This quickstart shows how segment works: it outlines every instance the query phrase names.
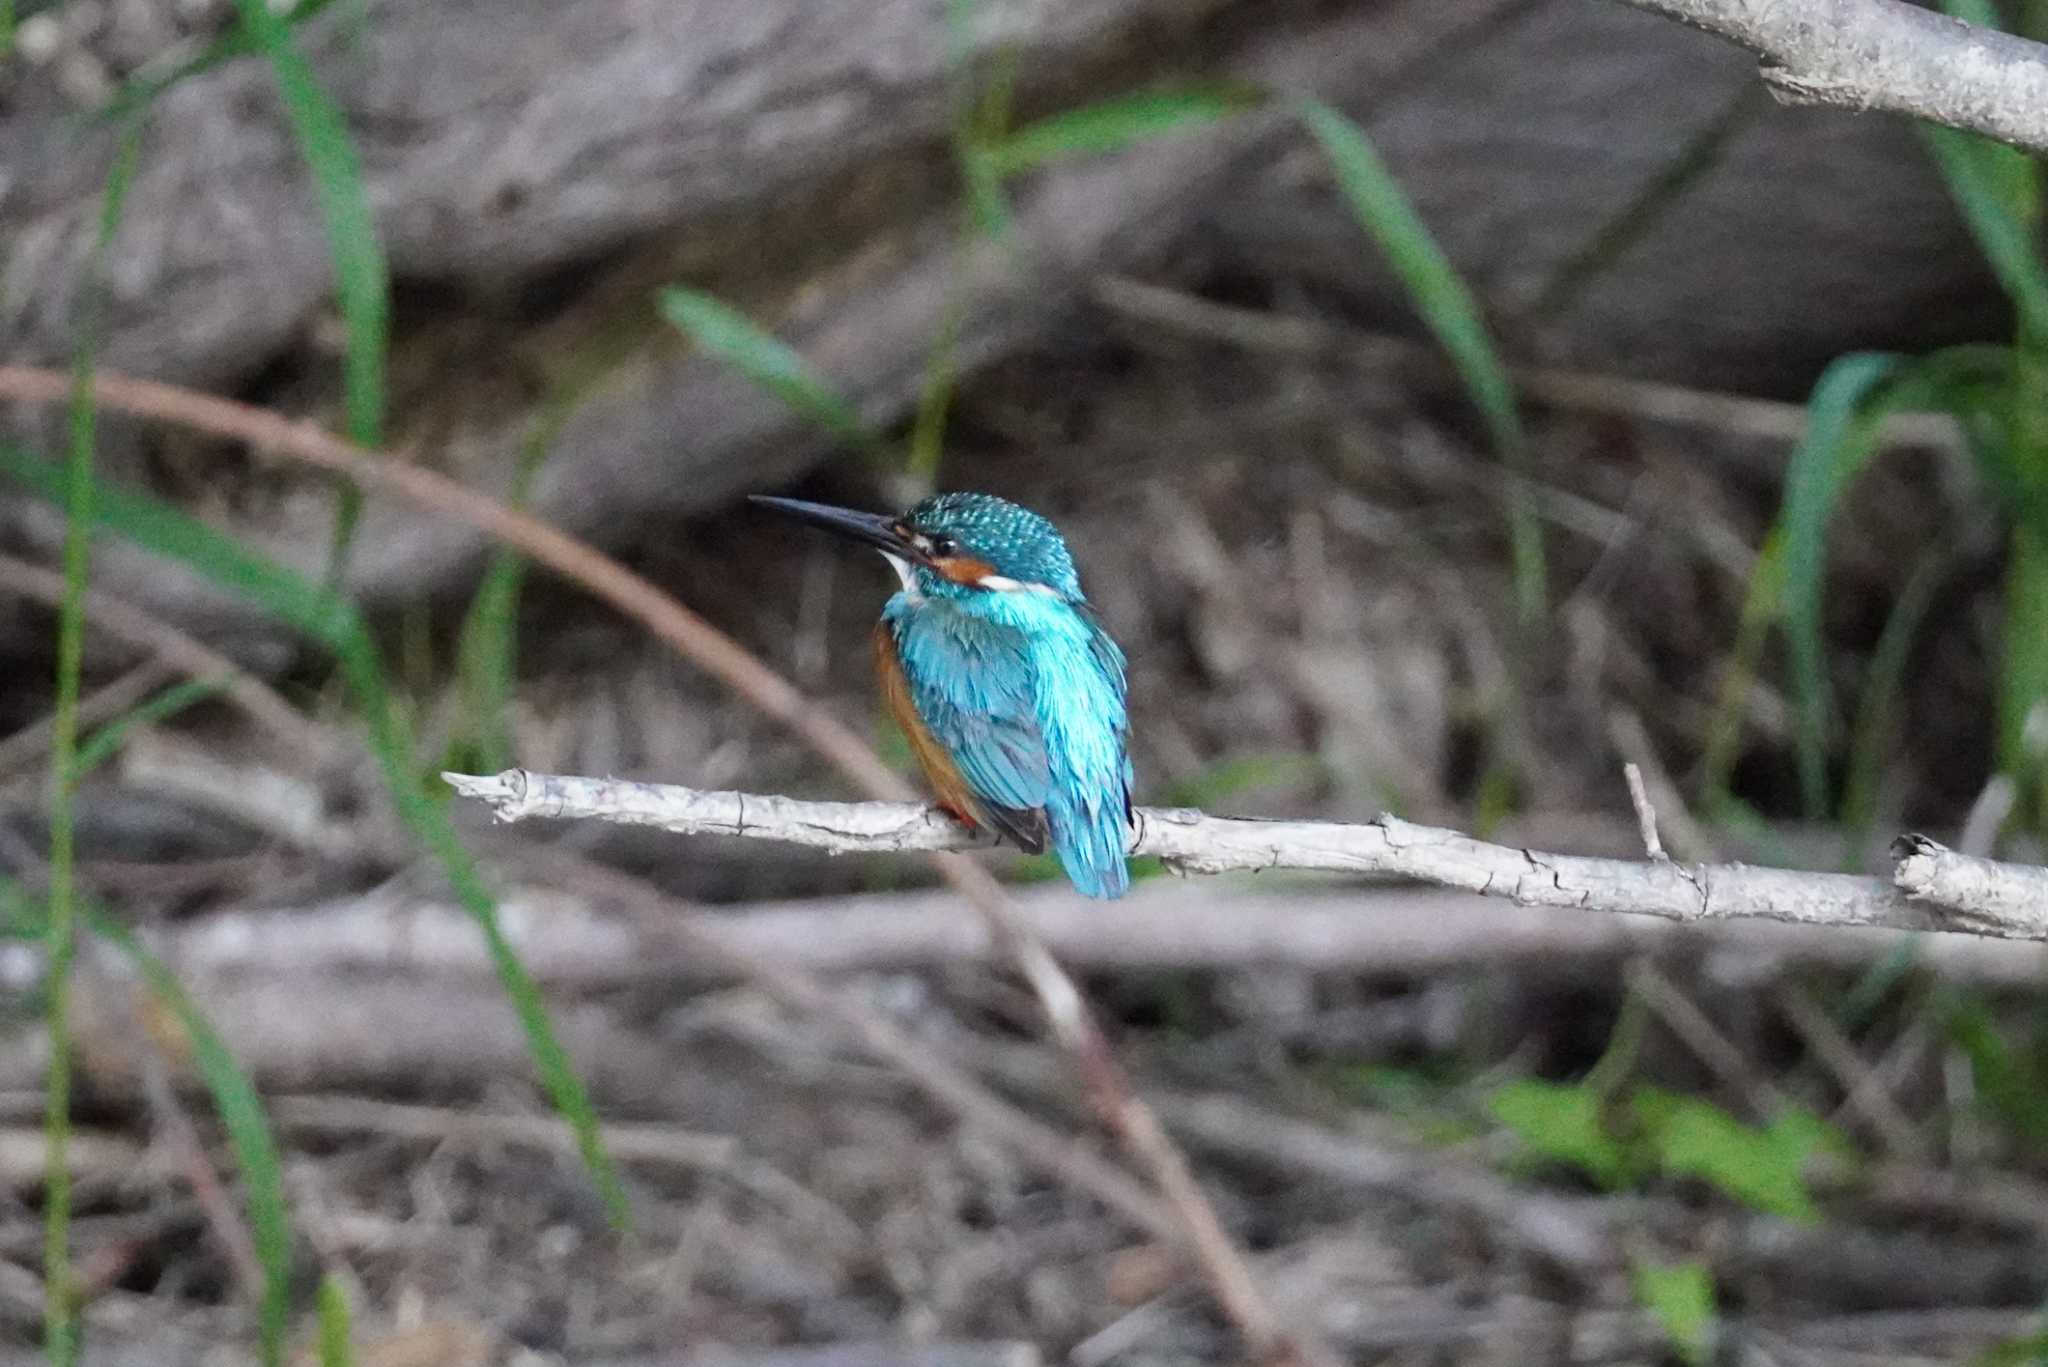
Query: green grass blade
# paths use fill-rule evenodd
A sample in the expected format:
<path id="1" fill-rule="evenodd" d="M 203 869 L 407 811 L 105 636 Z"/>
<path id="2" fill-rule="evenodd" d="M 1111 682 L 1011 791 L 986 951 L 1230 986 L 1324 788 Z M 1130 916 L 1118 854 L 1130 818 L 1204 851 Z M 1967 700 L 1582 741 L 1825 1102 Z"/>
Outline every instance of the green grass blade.
<path id="1" fill-rule="evenodd" d="M 996 58 L 989 76 L 978 88 L 974 73 L 974 20 L 979 0 L 946 0 L 948 63 L 952 73 L 953 96 L 952 145 L 966 192 L 969 215 L 976 230 L 989 237 L 1001 237 L 1007 232 L 1010 216 L 1002 182 L 1002 172 L 993 149 L 1007 136 L 1019 59 L 1015 44 L 1006 44 Z"/>
<path id="2" fill-rule="evenodd" d="M 457 670 L 463 704 L 456 745 L 467 753 L 449 755 L 477 765 L 474 772 L 495 772 L 511 765 L 512 743 L 509 713 L 517 679 L 519 602 L 529 561 L 505 546 L 495 549 L 465 616 L 457 647 Z M 523 508 L 541 464 L 575 407 L 575 394 L 566 394 L 544 408 L 522 442 L 509 502 Z"/>
<path id="3" fill-rule="evenodd" d="M 463 621 L 458 640 L 456 665 L 462 708 L 447 759 L 462 761 L 435 766 L 437 771 L 495 772 L 512 764 L 512 736 L 509 716 L 517 679 L 519 605 L 529 561 L 512 548 L 496 546 Z M 537 414 L 522 439 L 507 501 L 523 510 L 546 458 L 587 395 L 642 349 L 663 324 L 643 308 L 636 307 L 599 333 L 590 344 L 571 353 L 549 387 Z"/>
<path id="4" fill-rule="evenodd" d="M 172 971 L 116 919 L 89 908 L 84 917 L 91 932 L 111 944 L 136 966 L 153 995 L 176 1019 L 191 1047 L 193 1060 L 227 1134 L 243 1181 L 252 1242 L 263 1272 L 263 1289 L 258 1309 L 260 1356 L 267 1367 L 278 1367 L 284 1360 L 288 1323 L 292 1233 L 278 1150 L 256 1089 L 223 1040 Z"/>
<path id="5" fill-rule="evenodd" d="M 1994 151 L 1986 158 L 1993 180 L 2003 194 L 2007 209 L 2024 223 L 2038 225 L 2041 217 L 2041 189 L 2038 168 L 2033 157 L 2005 145 L 1981 140 L 1977 145 Z M 1943 0 L 1942 9 L 1952 17 L 1976 26 L 1996 31 L 2008 28 L 1994 0 Z M 2038 41 L 2043 36 L 2039 29 L 2044 10 L 2039 0 L 2021 0 L 2017 7 L 2017 32 Z"/>
<path id="6" fill-rule="evenodd" d="M 1995 4 L 1990 0 L 1943 0 L 1942 9 L 1951 17 L 1992 30 L 2002 30 L 2005 26 Z"/>
<path id="7" fill-rule="evenodd" d="M 1999 764 L 2019 784 L 2021 812 L 2037 826 L 2048 825 L 2048 741 L 2037 733 L 2036 715 L 2048 704 L 2048 274 L 2038 249 L 2044 207 L 2041 174 L 2035 159 L 2008 146 L 1930 126 L 1923 130 L 1951 193 L 2018 314 L 2017 337 L 2000 417 L 1972 431 L 1980 461 L 1999 487 L 2013 522 L 2005 591 L 2005 613 L 1997 689 Z M 1987 28 L 2002 28 L 2000 13 L 1988 0 L 1948 0 L 1943 7 L 1953 16 Z M 2039 28 L 2047 11 L 2037 2 L 2020 6 L 2022 29 Z"/>
<path id="8" fill-rule="evenodd" d="M 626 1225 L 630 1211 L 615 1169 L 603 1148 L 595 1111 L 554 1031 L 537 986 L 502 931 L 494 899 L 440 804 L 426 794 L 415 771 L 415 742 L 402 708 L 391 693 L 377 648 L 352 603 L 247 550 L 229 536 L 153 499 L 114 489 L 103 489 L 95 510 L 101 524 L 149 551 L 169 557 L 313 638 L 334 653 L 361 710 L 372 747 L 401 820 L 439 864 L 462 905 L 478 923 L 497 974 L 521 1024 L 529 1050 L 551 1102 L 572 1128 L 581 1154 L 616 1223 Z M 62 479 L 57 469 L 17 448 L 0 442 L 0 470 L 43 498 L 59 497 Z"/>
<path id="9" fill-rule="evenodd" d="M 1477 303 L 1365 135 L 1349 118 L 1327 104 L 1311 101 L 1301 106 L 1301 119 L 1321 145 L 1354 216 L 1381 247 L 1424 320 L 1452 358 L 1497 445 L 1518 446 L 1524 441 L 1512 382 L 1495 354 Z"/>
<path id="10" fill-rule="evenodd" d="M 82 743 L 70 771 L 74 786 L 93 770 L 112 757 L 135 729 L 159 723 L 196 704 L 218 694 L 227 685 L 225 678 L 187 680 L 168 687 L 95 732 Z"/>
<path id="11" fill-rule="evenodd" d="M 801 355 L 737 310 L 708 294 L 677 285 L 661 292 L 659 304 L 663 317 L 706 352 L 730 364 L 793 411 L 830 432 L 846 444 L 872 454 L 881 453 L 881 443 L 855 409 L 812 372 Z"/>
<path id="12" fill-rule="evenodd" d="M 309 64 L 294 44 L 291 22 L 271 9 L 269 0 L 236 0 L 243 30 L 270 63 L 299 150 L 311 174 L 315 196 L 324 219 L 347 341 L 344 369 L 344 404 L 348 436 L 359 445 L 374 449 L 383 443 L 389 322 L 389 273 L 376 231 L 362 169 L 341 110 L 316 80 Z M 360 491 L 345 483 L 338 503 L 329 575 L 339 583 L 360 511 Z"/>
<path id="13" fill-rule="evenodd" d="M 153 498 L 110 487 L 100 490 L 93 512 L 102 526 L 117 532 L 144 548 L 186 565 L 258 606 L 265 612 L 339 654 L 359 625 L 351 604 L 246 549 L 227 535 Z M 54 501 L 61 497 L 62 483 L 51 464 L 11 444 L 0 442 L 0 470 L 37 496 Z"/>
<path id="14" fill-rule="evenodd" d="M 319 1367 L 352 1367 L 353 1359 L 351 1313 L 346 1293 L 338 1280 L 330 1274 L 321 1281 L 317 1296 L 319 1327 Z"/>
<path id="15" fill-rule="evenodd" d="M 1978 138 L 1978 146 L 1996 185 L 2002 193 L 2006 210 L 2030 230 L 2038 230 L 2042 220 L 2043 198 L 2040 168 L 2034 157 L 2006 144 Z M 1999 16 L 1992 5 L 1981 0 L 1959 0 L 1947 7 L 1951 14 L 1982 27 L 1999 28 Z M 2022 0 L 2022 20 L 2034 17 L 2024 8 L 2032 0 Z"/>
<path id="16" fill-rule="evenodd" d="M 1734 800 L 1730 789 L 1734 766 L 1740 754 L 1746 705 L 1770 631 L 1780 614 L 1783 580 L 1783 535 L 1775 529 L 1767 535 L 1752 566 L 1736 628 L 1735 641 L 1724 666 L 1707 726 L 1701 766 L 1700 805 L 1705 812 L 1719 822 Z"/>
<path id="17" fill-rule="evenodd" d="M 123 81 L 107 104 L 92 113 L 93 121 L 123 123 L 131 116 L 139 114 L 172 87 L 235 59 L 259 51 L 248 31 L 238 26 L 219 35 L 195 54 L 167 71 L 140 71 Z M 315 17 L 339 0 L 301 0 L 284 19 L 294 29 Z"/>
<path id="18" fill-rule="evenodd" d="M 2038 221 L 2038 172 L 2031 159 L 2016 149 L 1949 129 L 1929 126 L 1922 129 L 1942 176 L 1979 247 L 2018 312 L 2025 330 L 2037 336 L 2048 335 L 2048 273 L 2037 250 L 2033 224 Z"/>
<path id="19" fill-rule="evenodd" d="M 102 263 L 118 227 L 139 156 L 142 127 L 132 124 L 121 136 L 103 193 L 99 227 L 79 294 L 83 303 L 74 341 L 73 390 L 69 411 L 69 452 L 60 483 L 67 528 L 63 551 L 64 592 L 60 603 L 50 805 L 50 893 L 46 925 L 47 1011 L 50 1057 L 46 1074 L 45 1127 L 47 1154 L 45 1232 L 46 1353 L 54 1367 L 71 1367 L 83 1347 L 70 1263 L 69 1115 L 71 1099 L 70 975 L 76 943 L 73 775 L 77 758 L 79 701 L 84 637 L 84 606 L 95 517 L 96 406 L 93 401 L 93 377 L 104 302 Z"/>
<path id="20" fill-rule="evenodd" d="M 2035 716 L 2048 702 L 2048 537 L 2035 519 L 2025 519 L 2013 527 L 2007 569 L 1999 685 L 2000 764 L 2019 781 L 2031 805 L 2038 806 L 2041 772 L 2048 759 L 2048 735 L 2040 734 L 2043 721 Z"/>
<path id="21" fill-rule="evenodd" d="M 494 553 L 469 608 L 458 643 L 457 666 L 463 703 L 460 734 L 448 759 L 474 765 L 473 772 L 495 772 L 511 766 L 513 747 L 509 715 L 517 678 L 519 605 L 528 564 L 524 557 L 502 549 Z"/>
<path id="22" fill-rule="evenodd" d="M 985 146 L 992 170 L 1001 177 L 1014 176 L 1063 159 L 1114 152 L 1152 138 L 1193 131 L 1257 106 L 1265 98 L 1262 90 L 1243 84 L 1210 83 L 1140 91 L 1106 99 L 1035 122 Z"/>
<path id="23" fill-rule="evenodd" d="M 1844 783 L 1841 808 L 1843 821 L 1857 836 L 1850 848 L 1860 848 L 1876 819 L 1879 787 L 1889 750 L 1896 734 L 1911 650 L 1934 603 L 1937 591 L 1954 566 L 1948 547 L 1938 545 L 1918 562 L 1893 606 L 1866 667 L 1857 717 L 1851 729 L 1850 757 Z"/>
<path id="24" fill-rule="evenodd" d="M 0 61 L 10 60 L 13 56 L 17 24 L 15 6 L 15 0 L 0 0 Z"/>
<path id="25" fill-rule="evenodd" d="M 995 150 L 1007 135 L 1019 62 L 1015 44 L 1006 44 L 996 53 L 986 81 L 976 81 L 973 25 L 979 0 L 946 0 L 947 40 L 953 107 L 951 141 L 967 198 L 965 219 L 949 263 L 940 319 L 927 359 L 926 372 L 902 465 L 899 493 L 907 502 L 923 497 L 935 487 L 943 455 L 945 430 L 956 385 L 958 340 L 965 313 L 965 265 L 977 235 L 1000 241 L 1009 229 L 1010 211 Z"/>
<path id="26" fill-rule="evenodd" d="M 1299 106 L 1299 117 L 1320 144 L 1354 217 L 1381 249 L 1424 322 L 1451 359 L 1511 476 L 1508 502 L 1510 533 L 1519 615 L 1525 626 L 1539 621 L 1548 598 L 1541 524 L 1522 481 L 1526 445 L 1513 386 L 1486 330 L 1478 304 L 1364 134 L 1350 119 L 1328 104 L 1309 99 Z"/>
<path id="27" fill-rule="evenodd" d="M 1798 721 L 1797 752 L 1801 789 L 1808 816 L 1819 818 L 1827 813 L 1826 749 L 1829 720 L 1827 676 L 1821 618 L 1827 527 L 1838 497 L 1875 451 L 1879 420 L 1869 412 L 1873 399 L 1904 365 L 1903 359 L 1889 354 L 1859 353 L 1837 359 L 1823 374 L 1809 397 L 1806 429 L 1788 462 L 1785 497 L 1780 516 L 1783 580 L 1781 596 Z"/>
<path id="28" fill-rule="evenodd" d="M 956 355 L 959 332 L 964 321 L 967 303 L 962 287 L 961 248 L 957 248 L 949 273 L 939 327 L 927 360 L 926 373 L 902 467 L 906 477 L 905 502 L 919 499 L 935 490 L 943 457 L 946 426 L 957 381 Z"/>
<path id="29" fill-rule="evenodd" d="M 1956 991 L 1943 995 L 1943 1021 L 1950 1042 L 1969 1060 L 1978 1102 L 1988 1113 L 2004 1121 L 2015 1137 L 2037 1152 L 2048 1148 L 2048 1087 L 2033 1051 L 2012 1049 L 2001 1034 L 1999 1020 L 1980 994 Z"/>
<path id="30" fill-rule="evenodd" d="M 1797 742 L 1802 794 L 1810 816 L 1824 817 L 1827 807 L 1826 748 L 1831 719 L 1821 619 L 1827 527 L 1839 497 L 1876 451 L 1886 417 L 1901 411 L 1947 411 L 1964 420 L 1995 397 L 2010 371 L 2010 355 L 1999 347 L 1955 347 L 1912 361 L 1888 354 L 1859 353 L 1841 357 L 1825 371 L 1809 397 L 1807 428 L 1788 461 L 1785 497 L 1776 531 L 1783 551 L 1783 611 L 1799 726 Z M 1989 461 L 1994 482 L 2006 477 Z"/>
<path id="31" fill-rule="evenodd" d="M 970 215 L 977 231 L 990 238 L 1000 238 L 1008 232 L 1011 220 L 1010 206 L 1004 190 L 1002 173 L 988 148 L 976 142 L 960 146 L 956 155 L 965 187 Z"/>

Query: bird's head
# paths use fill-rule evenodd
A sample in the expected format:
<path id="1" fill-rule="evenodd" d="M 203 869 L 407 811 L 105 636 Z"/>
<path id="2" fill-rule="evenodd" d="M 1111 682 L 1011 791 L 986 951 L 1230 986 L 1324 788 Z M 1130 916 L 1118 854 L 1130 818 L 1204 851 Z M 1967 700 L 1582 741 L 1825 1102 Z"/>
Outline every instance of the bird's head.
<path id="1" fill-rule="evenodd" d="M 902 515 L 875 514 L 782 498 L 753 495 L 750 501 L 878 548 L 895 565 L 908 593 L 930 597 L 954 597 L 989 592 L 1036 592 L 1077 603 L 1084 600 L 1072 557 L 1056 528 L 1047 519 L 1003 498 L 977 493 L 946 493 L 927 498 Z"/>

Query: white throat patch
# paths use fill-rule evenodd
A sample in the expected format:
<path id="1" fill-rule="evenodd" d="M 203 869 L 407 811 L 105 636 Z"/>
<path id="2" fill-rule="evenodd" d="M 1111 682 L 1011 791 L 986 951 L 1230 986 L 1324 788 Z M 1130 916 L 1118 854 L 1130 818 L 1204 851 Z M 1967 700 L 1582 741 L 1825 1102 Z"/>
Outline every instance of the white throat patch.
<path id="1" fill-rule="evenodd" d="M 880 552 L 896 571 L 902 584 L 903 590 L 911 602 L 921 601 L 923 596 L 918 585 L 915 568 L 907 561 L 887 551 Z"/>
<path id="2" fill-rule="evenodd" d="M 978 581 L 978 586 L 984 589 L 1007 592 L 1032 592 L 1048 596 L 1058 597 L 1057 591 L 1045 584 L 1021 581 L 1003 576 L 990 574 L 982 576 Z"/>

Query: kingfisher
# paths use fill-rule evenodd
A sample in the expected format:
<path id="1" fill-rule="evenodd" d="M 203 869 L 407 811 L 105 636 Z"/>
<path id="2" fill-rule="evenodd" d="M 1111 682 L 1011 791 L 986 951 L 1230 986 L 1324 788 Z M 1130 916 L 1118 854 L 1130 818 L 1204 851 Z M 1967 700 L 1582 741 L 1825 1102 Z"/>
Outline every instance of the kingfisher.
<path id="1" fill-rule="evenodd" d="M 1094 898 L 1115 898 L 1126 892 L 1133 770 L 1128 756 L 1125 657 L 1088 603 L 1065 540 L 1049 520 L 1008 500 L 985 494 L 953 491 L 928 497 L 901 515 L 877 514 L 784 498 L 753 495 L 752 502 L 879 549 L 898 574 L 902 588 L 886 601 L 872 638 L 883 695 L 943 808 L 972 828 L 993 831 L 1033 854 L 1051 849 L 1077 890 Z"/>

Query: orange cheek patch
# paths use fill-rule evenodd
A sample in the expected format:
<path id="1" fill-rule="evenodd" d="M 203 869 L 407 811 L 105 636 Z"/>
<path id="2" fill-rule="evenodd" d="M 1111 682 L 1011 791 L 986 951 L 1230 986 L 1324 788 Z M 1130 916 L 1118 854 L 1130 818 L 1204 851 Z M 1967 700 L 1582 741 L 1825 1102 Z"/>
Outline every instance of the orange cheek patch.
<path id="1" fill-rule="evenodd" d="M 978 585 L 982 579 L 994 573 L 993 565 L 970 556 L 952 556 L 933 560 L 932 565 L 939 573 L 952 582 L 968 586 Z"/>

